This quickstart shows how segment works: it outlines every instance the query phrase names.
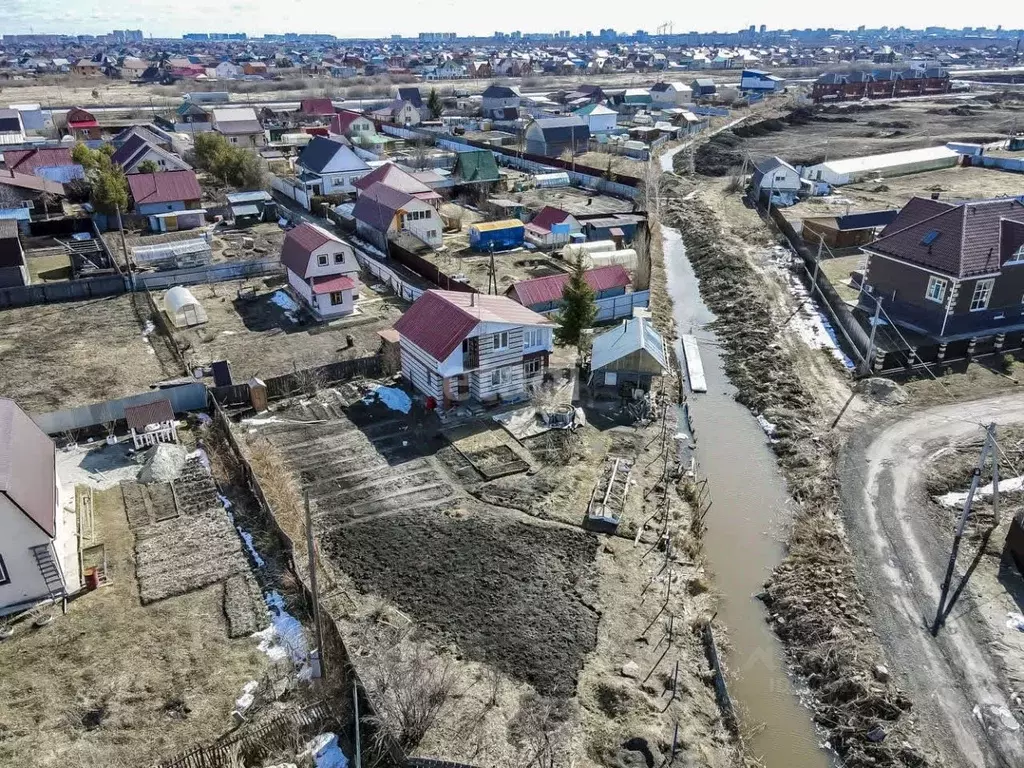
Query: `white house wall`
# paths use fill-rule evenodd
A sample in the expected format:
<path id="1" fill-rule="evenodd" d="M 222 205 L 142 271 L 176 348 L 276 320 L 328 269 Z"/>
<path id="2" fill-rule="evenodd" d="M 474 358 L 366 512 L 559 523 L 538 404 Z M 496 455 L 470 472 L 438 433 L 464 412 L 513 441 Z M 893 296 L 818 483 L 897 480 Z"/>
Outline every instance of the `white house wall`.
<path id="1" fill-rule="evenodd" d="M 51 544 L 50 538 L 4 495 L 0 494 L 0 550 L 9 578 L 9 583 L 0 586 L 0 614 L 7 607 L 48 597 L 48 590 L 37 563 L 31 551 L 31 547 Z"/>
<path id="2" fill-rule="evenodd" d="M 424 394 L 433 396 L 440 402 L 443 398 L 443 383 L 441 375 L 437 372 L 437 362 L 427 353 L 409 340 L 404 336 L 400 336 L 400 344 L 402 375 L 416 390 Z M 461 345 L 456 351 L 461 355 Z"/>

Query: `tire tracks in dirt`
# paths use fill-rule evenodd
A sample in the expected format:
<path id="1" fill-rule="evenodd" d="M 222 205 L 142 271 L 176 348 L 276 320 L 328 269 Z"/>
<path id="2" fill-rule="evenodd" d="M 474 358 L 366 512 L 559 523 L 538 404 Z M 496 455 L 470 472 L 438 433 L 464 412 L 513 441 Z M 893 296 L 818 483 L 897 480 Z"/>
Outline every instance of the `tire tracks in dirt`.
<path id="1" fill-rule="evenodd" d="M 976 401 L 930 408 L 855 432 L 840 455 L 839 472 L 842 505 L 860 585 L 871 605 L 876 632 L 897 673 L 932 726 L 932 735 L 952 764 L 982 768 L 1024 765 L 1024 745 L 1018 733 L 999 728 L 986 731 L 971 713 L 975 705 L 1008 707 L 1004 677 L 990 648 L 989 631 L 971 610 L 951 614 L 937 638 L 931 637 L 928 626 L 935 609 L 951 543 L 951 532 L 938 530 L 926 508 L 925 469 L 932 452 L 927 447 L 939 440 L 958 441 L 978 432 L 982 423 L 994 420 L 1002 424 L 1024 422 L 1024 394 L 1013 393 Z M 971 601 L 969 590 L 961 599 Z"/>

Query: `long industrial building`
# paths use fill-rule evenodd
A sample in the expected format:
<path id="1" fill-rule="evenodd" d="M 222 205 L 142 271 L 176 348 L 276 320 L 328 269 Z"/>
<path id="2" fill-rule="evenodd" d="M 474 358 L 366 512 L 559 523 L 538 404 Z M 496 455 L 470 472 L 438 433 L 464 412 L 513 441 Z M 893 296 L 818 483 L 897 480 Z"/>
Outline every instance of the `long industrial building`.
<path id="1" fill-rule="evenodd" d="M 898 176 L 956 166 L 960 157 L 959 153 L 944 146 L 939 146 L 920 149 L 828 161 L 804 168 L 802 172 L 802 177 L 815 181 L 822 181 L 834 186 L 858 182 L 867 179 Z"/>

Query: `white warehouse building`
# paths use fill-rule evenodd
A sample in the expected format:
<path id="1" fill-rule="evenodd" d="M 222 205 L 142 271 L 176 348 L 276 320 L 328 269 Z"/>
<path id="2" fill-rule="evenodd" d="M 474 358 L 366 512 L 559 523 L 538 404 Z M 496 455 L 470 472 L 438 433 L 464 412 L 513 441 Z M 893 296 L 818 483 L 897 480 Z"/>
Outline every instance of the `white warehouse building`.
<path id="1" fill-rule="evenodd" d="M 835 186 L 852 183 L 868 179 L 899 176 L 914 173 L 952 167 L 957 165 L 960 156 L 958 152 L 943 146 L 828 161 L 802 169 L 802 177 L 815 181 L 822 181 Z"/>

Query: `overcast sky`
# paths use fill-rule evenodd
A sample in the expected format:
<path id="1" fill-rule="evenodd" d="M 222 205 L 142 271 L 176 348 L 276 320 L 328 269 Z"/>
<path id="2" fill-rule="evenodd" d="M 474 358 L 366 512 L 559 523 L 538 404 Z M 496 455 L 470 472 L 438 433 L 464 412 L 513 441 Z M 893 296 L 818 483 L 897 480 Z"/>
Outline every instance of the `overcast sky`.
<path id="1" fill-rule="evenodd" d="M 341 3 L 336 0 L 64 0 L 57 4 L 40 0 L 0 0 L 0 33 L 30 33 L 101 34 L 116 28 L 140 29 L 148 36 L 177 37 L 186 32 L 245 32 L 251 35 L 290 32 L 321 32 L 346 37 L 387 36 L 394 33 L 410 36 L 422 31 L 453 31 L 461 35 L 489 35 L 496 31 L 544 32 L 567 29 L 574 33 L 610 27 L 622 32 L 643 29 L 653 33 L 658 25 L 671 20 L 676 31 L 734 31 L 752 24 L 767 24 L 769 28 L 814 27 L 856 28 L 859 24 L 919 27 L 930 25 L 959 27 L 965 24 L 1024 28 L 1024 5 L 1011 3 L 993 6 L 982 16 L 965 14 L 963 6 L 915 0 L 899 3 L 888 0 L 861 0 L 856 3 L 820 3 L 792 2 L 781 4 L 737 0 L 727 3 L 702 3 L 692 8 L 680 3 L 647 2 L 640 4 L 617 0 L 577 0 L 555 3 L 545 0 L 517 0 L 513 3 L 481 3 L 468 0 L 384 0 L 380 3 Z"/>

